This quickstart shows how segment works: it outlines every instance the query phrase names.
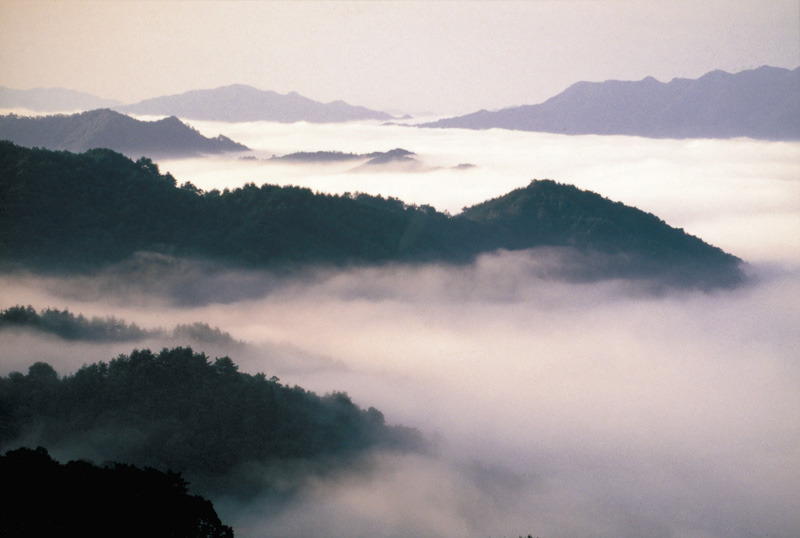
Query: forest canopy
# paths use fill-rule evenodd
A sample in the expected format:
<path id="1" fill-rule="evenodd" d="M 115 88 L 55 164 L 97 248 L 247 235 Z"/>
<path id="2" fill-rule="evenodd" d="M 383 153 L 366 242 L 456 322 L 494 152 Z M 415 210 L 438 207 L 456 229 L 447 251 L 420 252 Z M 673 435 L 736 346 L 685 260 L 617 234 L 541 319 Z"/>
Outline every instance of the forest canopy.
<path id="1" fill-rule="evenodd" d="M 135 323 L 128 323 L 114 316 L 85 318 L 82 314 L 75 315 L 66 309 L 46 308 L 37 312 L 31 305 L 23 306 L 17 305 L 0 311 L 0 331 L 13 329 L 30 330 L 50 334 L 65 340 L 100 342 L 131 342 L 151 338 L 186 339 L 197 342 L 226 344 L 234 347 L 243 343 L 236 340 L 228 333 L 202 322 L 198 322 L 176 325 L 170 332 L 163 329 L 142 329 Z"/>
<path id="2" fill-rule="evenodd" d="M 9 142 L 0 142 L 0 259 L 8 268 L 21 266 L 41 270 L 89 271 L 130 258 L 134 253 L 146 251 L 181 257 L 216 260 L 242 267 L 265 268 L 281 271 L 308 265 L 350 265 L 429 262 L 466 263 L 483 253 L 501 249 L 519 250 L 543 246 L 568 248 L 614 258 L 589 277 L 662 278 L 681 285 L 698 286 L 734 285 L 744 279 L 737 258 L 661 221 L 655 216 L 592 193 L 548 180 L 539 180 L 495 200 L 483 202 L 453 217 L 426 205 L 409 205 L 395 198 L 360 194 L 331 195 L 311 192 L 308 188 L 248 184 L 233 190 L 204 192 L 188 182 L 179 186 L 171 174 L 161 174 L 156 164 L 147 157 L 134 161 L 107 149 L 94 149 L 81 154 L 19 147 Z"/>
<path id="3" fill-rule="evenodd" d="M 182 472 L 201 494 L 248 494 L 275 486 L 270 481 L 266 469 L 296 465 L 320 472 L 346 462 L 366 449 L 421 450 L 424 441 L 414 429 L 387 425 L 381 412 L 374 408 L 360 409 L 345 393 L 337 392 L 320 396 L 296 386 L 290 387 L 262 373 L 254 375 L 239 372 L 236 364 L 226 356 L 211 361 L 205 354 L 181 347 L 154 353 L 144 348 L 106 362 L 87 364 L 71 375 L 59 376 L 52 366 L 43 362 L 32 363 L 26 375 L 15 371 L 0 380 L 0 448 L 12 448 L 24 440 L 27 446 L 43 446 L 53 454 L 63 453 L 100 462 L 109 460 L 166 471 Z"/>

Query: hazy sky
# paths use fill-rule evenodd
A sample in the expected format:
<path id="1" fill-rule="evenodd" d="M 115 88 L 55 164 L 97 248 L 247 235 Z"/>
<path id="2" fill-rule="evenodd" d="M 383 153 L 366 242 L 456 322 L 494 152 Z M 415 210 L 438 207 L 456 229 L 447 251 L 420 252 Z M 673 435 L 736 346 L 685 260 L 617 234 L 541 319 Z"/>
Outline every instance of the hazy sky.
<path id="1" fill-rule="evenodd" d="M 279 1 L 55 1 L 3 0 L 0 4 L 0 84 L 12 88 L 65 87 L 130 102 L 161 95 L 238 83 L 285 93 L 293 91 L 320 101 L 338 100 L 388 111 L 457 113 L 541 102 L 580 80 L 637 80 L 649 75 L 666 82 L 674 77 L 694 78 L 717 68 L 733 72 L 765 65 L 794 68 L 800 65 L 800 3 L 796 0 L 535 0 L 524 2 L 478 1 L 283 2 Z"/>

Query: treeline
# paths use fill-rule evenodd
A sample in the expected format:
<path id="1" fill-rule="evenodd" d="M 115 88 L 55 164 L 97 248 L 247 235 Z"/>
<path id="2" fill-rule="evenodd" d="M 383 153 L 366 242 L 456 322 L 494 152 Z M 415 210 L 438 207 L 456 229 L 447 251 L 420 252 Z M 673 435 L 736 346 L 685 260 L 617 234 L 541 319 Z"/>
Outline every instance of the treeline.
<path id="1" fill-rule="evenodd" d="M 100 467 L 86 461 L 71 461 L 63 465 L 52 459 L 43 447 L 35 449 L 19 448 L 0 456 L 0 473 L 4 515 L 0 520 L 0 535 L 21 538 L 80 536 L 86 538 L 104 538 L 110 536 L 118 538 L 163 537 L 178 538 L 233 538 L 233 530 L 221 522 L 211 502 L 201 497 L 189 494 L 186 483 L 178 473 L 164 473 L 151 468 L 141 469 L 130 465 L 107 463 Z"/>
<path id="2" fill-rule="evenodd" d="M 188 348 L 173 348 L 154 353 L 149 350 L 137 350 L 112 360 L 86 365 L 73 374 L 60 377 L 49 363 L 38 362 L 30 366 L 26 375 L 15 371 L 0 380 L 0 447 L 10 447 L 23 440 L 30 446 L 42 446 L 51 451 L 67 450 L 97 461 L 115 461 L 183 473 L 201 494 L 232 494 L 247 495 L 273 486 L 266 470 L 295 465 L 326 470 L 369 448 L 414 449 L 422 447 L 421 437 L 413 430 L 386 425 L 383 415 L 375 408 L 359 409 L 344 392 L 320 396 L 296 386 L 284 386 L 277 378 L 241 373 L 229 357 L 211 359 Z"/>
<path id="3" fill-rule="evenodd" d="M 154 338 L 168 338 L 176 340 L 190 340 L 196 342 L 236 345 L 242 344 L 228 333 L 202 322 L 176 325 L 171 331 L 160 329 L 142 329 L 134 323 L 128 323 L 113 316 L 85 318 L 82 314 L 76 315 L 68 311 L 51 308 L 42 309 L 38 312 L 31 306 L 17 305 L 0 311 L 0 330 L 16 328 L 34 330 L 54 335 L 65 340 L 131 342 Z"/>
<path id="4" fill-rule="evenodd" d="M 135 162 L 109 150 L 100 149 L 78 154 L 20 147 L 0 141 L 0 259 L 42 269 L 86 270 L 125 259 L 136 251 L 152 251 L 179 256 L 210 258 L 242 265 L 275 268 L 304 263 L 373 262 L 436 256 L 441 250 L 441 241 L 422 228 L 414 238 L 407 233 L 413 218 L 429 220 L 444 219 L 443 215 L 408 206 L 398 201 L 360 195 L 350 197 L 316 194 L 305 188 L 249 185 L 233 190 L 202 192 L 187 182 L 179 188 L 171 174 L 161 175 L 154 163 L 145 157 Z"/>
<path id="5" fill-rule="evenodd" d="M 109 150 L 96 149 L 80 154 L 17 147 L 8 141 L 0 143 L 0 261 L 45 270 L 89 270 L 125 259 L 138 251 L 152 251 L 177 256 L 221 260 L 243 266 L 285 269 L 307 264 L 332 264 L 336 265 L 427 261 L 468 262 L 480 253 L 500 249 L 525 249 L 538 246 L 559 246 L 620 256 L 598 276 L 675 276 L 685 284 L 710 283 L 732 284 L 741 278 L 736 258 L 664 223 L 655 216 L 606 199 L 594 193 L 546 180 L 536 181 L 501 198 L 471 207 L 454 217 L 428 206 L 408 205 L 395 198 L 358 194 L 336 195 L 316 194 L 306 188 L 248 184 L 233 190 L 204 192 L 187 182 L 179 187 L 171 174 L 162 175 L 155 164 L 145 157 L 135 162 Z"/>

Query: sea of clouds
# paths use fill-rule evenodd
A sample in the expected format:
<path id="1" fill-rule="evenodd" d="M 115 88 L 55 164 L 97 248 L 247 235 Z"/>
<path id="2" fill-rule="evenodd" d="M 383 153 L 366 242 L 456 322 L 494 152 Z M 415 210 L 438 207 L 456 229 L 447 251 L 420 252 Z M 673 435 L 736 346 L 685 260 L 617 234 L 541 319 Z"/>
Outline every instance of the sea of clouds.
<path id="1" fill-rule="evenodd" d="M 418 428 L 434 445 L 427 454 L 369 453 L 357 467 L 310 481 L 295 500 L 275 507 L 263 499 L 244 505 L 223 498 L 214 503 L 240 536 L 423 537 L 665 537 L 797 536 L 800 532 L 800 273 L 800 144 L 747 140 L 651 140 L 632 137 L 568 136 L 504 131 L 426 130 L 397 125 L 228 124 L 192 122 L 204 135 L 222 133 L 251 147 L 255 161 L 228 157 L 160 161 L 160 170 L 207 190 L 239 187 L 246 182 L 303 185 L 319 192 L 380 194 L 453 212 L 544 178 L 574 184 L 649 212 L 744 259 L 752 281 L 737 289 L 708 292 L 664 289 L 628 281 L 572 282 L 558 278 L 565 257 L 557 250 L 489 253 L 467 266 L 395 266 L 309 271 L 285 277 L 150 256 L 95 276 L 49 277 L 20 273 L 0 275 L 0 305 L 28 304 L 99 316 L 112 315 L 148 328 L 203 321 L 248 343 L 238 350 L 203 348 L 210 354 L 230 354 L 242 371 L 278 376 L 284 383 L 319 392 L 346 391 L 359 406 L 380 408 L 389 422 Z M 132 350 L 131 343 L 70 343 L 6 330 L 0 337 L 2 374 L 44 359 L 62 373 Z M 352 163 L 293 165 L 260 160 L 297 151 L 375 152 L 400 147 L 414 152 L 423 166 L 412 172 L 391 168 L 365 172 Z"/>

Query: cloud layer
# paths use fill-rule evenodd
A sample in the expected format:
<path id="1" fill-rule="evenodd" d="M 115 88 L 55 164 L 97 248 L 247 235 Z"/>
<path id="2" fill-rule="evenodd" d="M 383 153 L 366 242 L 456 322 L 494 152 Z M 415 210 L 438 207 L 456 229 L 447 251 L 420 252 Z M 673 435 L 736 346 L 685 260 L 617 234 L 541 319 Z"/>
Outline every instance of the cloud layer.
<path id="1" fill-rule="evenodd" d="M 452 210 L 504 193 L 540 176 L 573 183 L 651 212 L 749 261 L 753 280 L 742 288 L 711 293 L 657 290 L 641 282 L 609 281 L 583 284 L 552 277 L 564 271 L 564 257 L 550 250 L 484 255 L 470 266 L 401 266 L 311 271 L 288 278 L 152 257 L 96 277 L 44 277 L 19 273 L 0 276 L 0 304 L 63 308 L 89 316 L 114 315 L 147 329 L 203 321 L 250 343 L 240 350 L 208 349 L 209 353 L 229 353 L 245 372 L 264 372 L 316 392 L 347 391 L 359 406 L 380 408 L 388 421 L 419 428 L 435 445 L 428 455 L 367 454 L 357 467 L 310 481 L 294 501 L 278 505 L 266 498 L 244 506 L 220 498 L 219 509 L 240 535 L 382 537 L 429 536 L 667 537 L 796 536 L 800 530 L 800 367 L 797 362 L 800 288 L 800 169 L 798 145 L 749 141 L 654 141 L 621 137 L 562 137 L 527 133 L 435 131 L 373 126 L 271 126 L 263 125 L 210 126 L 266 153 L 329 150 L 363 153 L 405 147 L 441 170 L 419 173 L 351 174 L 327 167 L 307 169 L 231 160 L 161 162 L 162 170 L 207 189 L 255 183 L 283 181 L 329 192 L 366 191 Z M 22 333 L 0 333 L 2 374 L 44 359 L 62 373 L 130 351 L 131 344 L 68 344 Z M 477 164 L 474 169 L 450 170 L 462 161 Z"/>

